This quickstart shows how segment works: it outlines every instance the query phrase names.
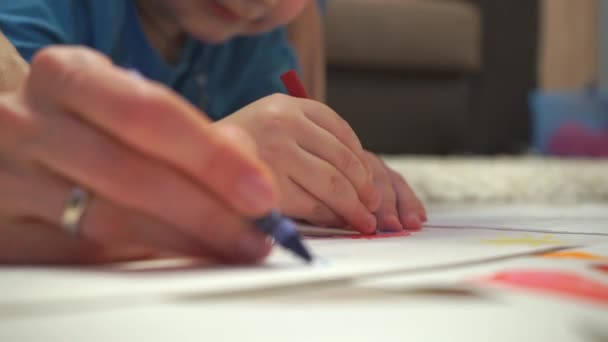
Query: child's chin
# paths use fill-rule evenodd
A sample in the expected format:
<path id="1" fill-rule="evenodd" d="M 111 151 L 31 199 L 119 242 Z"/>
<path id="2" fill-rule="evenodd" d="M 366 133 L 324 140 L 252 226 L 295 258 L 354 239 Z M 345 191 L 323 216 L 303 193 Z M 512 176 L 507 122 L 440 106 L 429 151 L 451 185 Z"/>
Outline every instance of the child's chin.
<path id="1" fill-rule="evenodd" d="M 196 31 L 194 30 L 190 31 L 192 36 L 203 42 L 210 44 L 220 44 L 238 36 L 242 36 L 255 35 L 267 32 L 271 29 L 266 25 L 258 25 L 244 28 L 228 28 L 224 30 L 200 30 Z"/>
<path id="2" fill-rule="evenodd" d="M 225 42 L 239 35 L 239 32 L 221 31 L 222 32 L 218 31 L 214 32 L 195 32 L 191 34 L 201 41 L 211 44 L 220 44 Z"/>
<path id="3" fill-rule="evenodd" d="M 240 36 L 249 35 L 252 33 L 244 32 L 227 32 L 223 33 L 211 34 L 203 35 L 194 36 L 196 37 L 200 40 L 206 43 L 211 44 L 219 44 L 224 43 L 235 37 Z"/>

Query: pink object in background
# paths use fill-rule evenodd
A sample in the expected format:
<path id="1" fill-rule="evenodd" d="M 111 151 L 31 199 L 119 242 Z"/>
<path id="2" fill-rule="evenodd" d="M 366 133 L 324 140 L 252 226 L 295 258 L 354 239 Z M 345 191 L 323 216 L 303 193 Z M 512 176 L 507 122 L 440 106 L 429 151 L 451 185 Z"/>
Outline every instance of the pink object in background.
<path id="1" fill-rule="evenodd" d="M 608 129 L 603 129 L 599 131 L 593 130 L 575 122 L 566 122 L 550 137 L 548 144 L 548 151 L 552 154 L 568 156 L 608 157 Z"/>

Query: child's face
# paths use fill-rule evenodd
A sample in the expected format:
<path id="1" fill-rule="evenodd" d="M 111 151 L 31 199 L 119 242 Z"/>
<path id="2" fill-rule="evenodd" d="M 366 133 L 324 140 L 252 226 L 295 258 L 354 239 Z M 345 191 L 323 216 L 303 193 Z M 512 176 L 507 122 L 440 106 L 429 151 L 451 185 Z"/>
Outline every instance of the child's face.
<path id="1" fill-rule="evenodd" d="M 267 31 L 289 22 L 297 16 L 309 0 L 164 0 L 166 6 L 172 13 L 181 27 L 190 34 L 206 42 L 217 43 L 227 40 L 237 35 L 253 34 Z"/>

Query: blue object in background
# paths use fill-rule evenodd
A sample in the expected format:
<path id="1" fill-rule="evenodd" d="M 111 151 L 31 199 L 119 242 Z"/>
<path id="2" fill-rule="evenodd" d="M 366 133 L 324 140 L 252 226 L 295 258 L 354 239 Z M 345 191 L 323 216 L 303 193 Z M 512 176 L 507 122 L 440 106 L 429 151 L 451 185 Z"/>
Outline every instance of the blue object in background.
<path id="1" fill-rule="evenodd" d="M 601 144 L 602 135 L 608 137 L 608 91 L 592 87 L 575 91 L 548 91 L 536 90 L 530 95 L 533 117 L 533 146 L 539 153 L 550 154 L 554 153 L 552 142 L 558 132 L 562 132 L 569 127 L 575 127 L 576 135 L 570 135 L 565 143 L 578 144 L 576 151 L 581 151 L 579 155 L 597 155 L 596 150 L 602 147 L 594 146 L 581 146 L 585 144 Z"/>

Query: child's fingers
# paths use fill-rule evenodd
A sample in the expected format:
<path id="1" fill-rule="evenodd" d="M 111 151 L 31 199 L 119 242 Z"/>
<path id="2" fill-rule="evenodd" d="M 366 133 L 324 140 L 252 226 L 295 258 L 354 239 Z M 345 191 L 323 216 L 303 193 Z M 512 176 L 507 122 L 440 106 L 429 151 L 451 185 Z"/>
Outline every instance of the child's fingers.
<path id="1" fill-rule="evenodd" d="M 397 211 L 397 199 L 389 173 L 384 164 L 374 155 L 368 152 L 368 160 L 372 169 L 374 178 L 374 182 L 381 196 L 382 200 L 379 208 L 376 212 L 376 216 L 378 220 L 378 228 L 394 230 L 398 231 L 404 229 L 399 219 Z"/>
<path id="2" fill-rule="evenodd" d="M 368 171 L 367 166 L 363 164 L 356 154 L 333 135 L 310 121 L 304 116 L 298 126 L 298 135 L 294 137 L 301 148 L 326 161 L 332 165 L 344 175 L 351 183 L 357 192 L 362 203 L 371 211 L 377 210 L 379 204 L 379 195 L 376 189 Z"/>
<path id="3" fill-rule="evenodd" d="M 393 187 L 397 195 L 397 205 L 400 219 L 404 226 L 409 229 L 418 230 L 422 228 L 422 223 L 427 220 L 427 214 L 424 206 L 401 175 L 395 171 L 388 169 L 392 180 Z"/>
<path id="4" fill-rule="evenodd" d="M 304 150 L 300 150 L 300 153 L 296 153 L 291 159 L 291 163 L 288 164 L 288 173 L 292 179 L 313 196 L 328 207 L 334 212 L 345 220 L 354 229 L 364 233 L 373 233 L 376 229 L 376 218 L 361 202 L 355 190 L 352 185 L 344 175 L 330 164 L 314 155 Z M 306 164 L 306 168 L 301 166 Z"/>
<path id="5" fill-rule="evenodd" d="M 287 176 L 283 180 L 279 180 L 281 189 L 283 189 L 282 194 L 285 198 L 281 202 L 281 207 L 285 213 L 291 217 L 309 222 L 309 223 L 321 226 L 329 226 L 339 228 L 345 228 L 348 226 L 343 219 L 337 215 L 326 205 L 312 195 L 305 189 Z"/>
<path id="6" fill-rule="evenodd" d="M 308 118 L 316 124 L 332 134 L 352 151 L 360 160 L 366 166 L 368 173 L 372 173 L 370 167 L 366 159 L 362 145 L 356 134 L 347 122 L 329 107 L 319 102 L 307 99 L 298 99 L 300 107 Z"/>

